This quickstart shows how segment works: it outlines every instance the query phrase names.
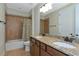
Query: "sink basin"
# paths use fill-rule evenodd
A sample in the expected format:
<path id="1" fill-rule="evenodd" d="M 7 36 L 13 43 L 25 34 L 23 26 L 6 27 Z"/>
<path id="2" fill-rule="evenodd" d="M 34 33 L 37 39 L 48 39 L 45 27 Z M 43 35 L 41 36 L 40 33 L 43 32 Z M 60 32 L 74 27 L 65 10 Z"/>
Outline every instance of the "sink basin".
<path id="1" fill-rule="evenodd" d="M 35 38 L 42 38 L 42 36 L 38 36 Z"/>
<path id="2" fill-rule="evenodd" d="M 53 44 L 57 45 L 64 48 L 76 48 L 76 47 L 70 44 L 63 42 L 54 42 Z"/>

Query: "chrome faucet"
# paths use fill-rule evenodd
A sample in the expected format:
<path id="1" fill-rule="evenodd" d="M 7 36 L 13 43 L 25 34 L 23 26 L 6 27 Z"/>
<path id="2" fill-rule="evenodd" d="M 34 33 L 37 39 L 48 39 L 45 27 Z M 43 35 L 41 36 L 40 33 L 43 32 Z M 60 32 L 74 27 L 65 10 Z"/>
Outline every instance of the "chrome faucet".
<path id="1" fill-rule="evenodd" d="M 70 35 L 71 35 L 69 38 L 70 42 L 71 42 L 76 39 L 76 36 L 71 33 Z"/>
<path id="2" fill-rule="evenodd" d="M 77 39 L 76 38 L 74 34 L 73 36 L 72 32 L 68 38 L 68 36 L 64 38 L 64 41 L 71 42 L 72 44 L 73 40 Z"/>

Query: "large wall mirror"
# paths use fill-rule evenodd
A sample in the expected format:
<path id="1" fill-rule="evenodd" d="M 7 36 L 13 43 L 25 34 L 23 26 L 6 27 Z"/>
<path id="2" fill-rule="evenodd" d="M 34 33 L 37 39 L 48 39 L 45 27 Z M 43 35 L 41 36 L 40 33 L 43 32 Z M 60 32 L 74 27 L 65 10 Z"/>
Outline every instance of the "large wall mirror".
<path id="1" fill-rule="evenodd" d="M 47 34 L 52 35 L 59 35 L 66 36 L 71 34 L 71 33 L 75 35 L 78 34 L 79 36 L 79 4 L 72 3 L 74 4 L 70 4 L 65 6 L 64 7 L 59 9 L 55 11 L 50 13 L 51 14 L 49 14 L 44 17 L 49 17 L 49 33 Z"/>

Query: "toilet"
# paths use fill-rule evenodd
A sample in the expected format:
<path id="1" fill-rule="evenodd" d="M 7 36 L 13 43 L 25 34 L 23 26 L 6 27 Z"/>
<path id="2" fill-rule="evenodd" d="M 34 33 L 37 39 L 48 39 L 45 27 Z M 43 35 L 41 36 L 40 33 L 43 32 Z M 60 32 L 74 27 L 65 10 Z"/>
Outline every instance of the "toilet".
<path id="1" fill-rule="evenodd" d="M 30 41 L 25 41 L 24 43 L 25 51 L 30 51 Z"/>

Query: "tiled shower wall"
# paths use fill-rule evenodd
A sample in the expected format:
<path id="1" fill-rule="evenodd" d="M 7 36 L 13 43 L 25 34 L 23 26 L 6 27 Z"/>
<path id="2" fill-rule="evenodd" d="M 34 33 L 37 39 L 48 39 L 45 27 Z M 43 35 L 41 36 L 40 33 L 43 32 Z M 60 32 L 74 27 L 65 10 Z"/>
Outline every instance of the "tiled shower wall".
<path id="1" fill-rule="evenodd" d="M 19 39 L 22 39 L 22 32 L 23 28 L 22 30 L 23 26 L 23 20 L 24 18 L 23 17 L 15 16 L 7 15 L 6 18 L 6 41 Z"/>
<path id="2" fill-rule="evenodd" d="M 17 16 L 7 15 L 6 17 L 7 21 L 6 26 L 6 41 L 13 40 L 21 39 L 25 40 L 29 39 L 29 37 L 31 34 L 31 19 L 27 18 L 28 17 L 23 17 Z"/>

